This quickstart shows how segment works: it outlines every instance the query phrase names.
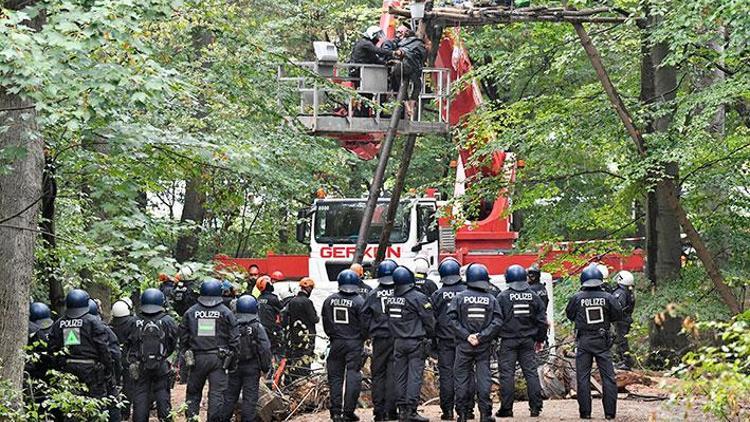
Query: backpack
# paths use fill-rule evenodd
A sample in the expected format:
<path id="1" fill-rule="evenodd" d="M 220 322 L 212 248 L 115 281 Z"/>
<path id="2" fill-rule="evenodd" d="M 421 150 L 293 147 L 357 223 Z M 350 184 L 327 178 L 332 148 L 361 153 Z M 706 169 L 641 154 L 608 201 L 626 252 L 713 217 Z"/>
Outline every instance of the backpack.
<path id="1" fill-rule="evenodd" d="M 239 360 L 243 361 L 257 358 L 259 353 L 258 351 L 257 324 L 248 323 L 239 325 L 240 337 L 240 353 Z"/>
<path id="2" fill-rule="evenodd" d="M 165 341 L 165 334 L 161 320 L 146 320 L 140 328 L 140 333 L 141 343 L 140 352 L 141 360 L 145 369 L 150 370 L 154 370 L 159 368 L 162 362 L 166 358 Z"/>

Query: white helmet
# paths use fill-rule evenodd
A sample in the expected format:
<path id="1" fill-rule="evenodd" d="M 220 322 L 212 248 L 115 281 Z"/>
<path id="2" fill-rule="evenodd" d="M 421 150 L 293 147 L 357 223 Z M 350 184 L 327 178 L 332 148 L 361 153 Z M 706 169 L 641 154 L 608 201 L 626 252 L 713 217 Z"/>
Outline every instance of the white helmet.
<path id="1" fill-rule="evenodd" d="M 367 28 L 363 35 L 367 38 L 371 40 L 374 40 L 383 36 L 383 32 L 381 28 L 378 26 L 374 25 Z"/>
<path id="2" fill-rule="evenodd" d="M 603 277 L 603 280 L 606 280 L 609 276 L 609 270 L 607 266 L 603 264 L 599 263 L 601 264 L 597 264 L 597 268 L 601 273 Z"/>
<path id="3" fill-rule="evenodd" d="M 130 308 L 127 303 L 123 300 L 118 300 L 113 304 L 112 309 L 112 317 L 124 317 L 130 315 Z"/>
<path id="4" fill-rule="evenodd" d="M 625 286 L 634 286 L 634 277 L 632 273 L 624 270 L 617 273 L 614 278 L 614 281 L 620 285 Z"/>
<path id="5" fill-rule="evenodd" d="M 429 270 L 429 263 L 426 258 L 420 257 L 416 257 L 414 263 L 414 272 L 416 273 L 423 274 L 427 274 Z"/>
<path id="6" fill-rule="evenodd" d="M 129 309 L 132 309 L 133 307 L 133 303 L 130 297 L 125 296 L 117 301 L 122 301 L 126 303 Z"/>
<path id="7" fill-rule="evenodd" d="M 184 265 L 179 271 L 178 275 L 179 275 L 180 280 L 193 280 L 194 278 L 194 272 L 190 265 Z"/>

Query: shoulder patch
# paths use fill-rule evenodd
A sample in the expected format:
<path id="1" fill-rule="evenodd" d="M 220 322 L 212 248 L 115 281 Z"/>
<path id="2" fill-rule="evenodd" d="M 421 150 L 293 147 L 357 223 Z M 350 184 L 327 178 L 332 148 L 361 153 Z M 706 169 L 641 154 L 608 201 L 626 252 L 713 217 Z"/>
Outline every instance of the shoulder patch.
<path id="1" fill-rule="evenodd" d="M 431 303 L 430 302 L 426 302 L 426 304 L 425 302 L 423 306 L 424 308 L 425 309 L 431 309 L 432 307 Z"/>

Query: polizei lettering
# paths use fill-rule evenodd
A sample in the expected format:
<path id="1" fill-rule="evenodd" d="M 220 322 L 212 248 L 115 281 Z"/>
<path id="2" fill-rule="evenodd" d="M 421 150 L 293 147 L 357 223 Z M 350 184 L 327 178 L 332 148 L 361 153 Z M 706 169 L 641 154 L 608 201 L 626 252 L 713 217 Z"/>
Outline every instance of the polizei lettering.
<path id="1" fill-rule="evenodd" d="M 382 290 L 376 291 L 376 293 L 377 297 L 381 298 L 388 297 L 392 297 L 394 294 L 394 290 L 390 289 L 384 289 L 386 290 Z"/>
<path id="2" fill-rule="evenodd" d="M 341 307 L 352 307 L 353 303 L 353 301 L 349 299 L 337 298 L 335 298 L 331 300 L 331 304 L 332 306 Z"/>
<path id="3" fill-rule="evenodd" d="M 490 297 L 483 297 L 467 296 L 463 298 L 463 303 L 467 304 L 488 305 L 489 305 L 490 301 Z"/>
<path id="4" fill-rule="evenodd" d="M 389 305 L 401 305 L 401 306 L 405 305 L 406 300 L 402 297 L 388 297 L 386 300 Z"/>
<path id="5" fill-rule="evenodd" d="M 456 293 L 457 292 L 451 291 L 446 291 L 442 293 L 442 298 L 445 299 L 452 299 L 455 297 Z"/>
<path id="6" fill-rule="evenodd" d="M 75 328 L 82 327 L 83 325 L 83 320 L 81 319 L 70 319 L 72 320 L 61 319 L 60 322 L 60 327 L 63 328 Z"/>
<path id="7" fill-rule="evenodd" d="M 524 293 L 510 293 L 510 300 L 513 301 L 531 301 L 532 299 L 532 293 L 528 292 Z"/>
<path id="8" fill-rule="evenodd" d="M 197 318 L 212 319 L 216 319 L 220 318 L 221 314 L 219 311 L 205 311 L 197 310 L 199 311 L 195 311 L 194 317 Z"/>
<path id="9" fill-rule="evenodd" d="M 604 298 L 584 298 L 580 300 L 580 305 L 584 307 L 599 306 L 606 306 L 606 299 Z"/>

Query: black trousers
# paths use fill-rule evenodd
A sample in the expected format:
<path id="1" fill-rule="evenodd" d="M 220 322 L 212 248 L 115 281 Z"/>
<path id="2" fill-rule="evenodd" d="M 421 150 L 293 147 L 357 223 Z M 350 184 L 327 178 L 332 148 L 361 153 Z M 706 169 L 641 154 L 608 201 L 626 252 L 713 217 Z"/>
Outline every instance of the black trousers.
<path id="1" fill-rule="evenodd" d="M 454 409 L 456 401 L 455 399 L 456 395 L 454 377 L 454 365 L 456 352 L 455 350 L 456 346 L 454 340 L 439 339 L 437 351 L 438 354 L 437 361 L 439 380 L 439 388 L 440 406 L 443 412 L 446 413 Z"/>
<path id="2" fill-rule="evenodd" d="M 396 383 L 396 392 L 397 398 L 396 403 L 399 408 L 416 408 L 419 403 L 425 363 L 425 350 L 421 339 L 400 339 L 398 338 L 394 340 L 394 371 Z"/>
<path id="3" fill-rule="evenodd" d="M 455 348 L 455 360 L 453 370 L 455 377 L 455 386 L 456 408 L 460 414 L 467 414 L 473 411 L 473 399 L 476 392 L 480 413 L 484 417 L 491 417 L 492 403 L 490 395 L 492 382 L 490 369 L 491 345 L 485 344 L 475 348 L 466 343 Z"/>
<path id="4" fill-rule="evenodd" d="M 133 422 L 148 422 L 151 405 L 154 401 L 156 402 L 157 414 L 160 421 L 171 421 L 169 415 L 171 411 L 171 383 L 168 364 L 164 362 L 159 370 L 141 370 L 137 380 L 133 380 L 132 385 L 132 394 Z"/>
<path id="5" fill-rule="evenodd" d="M 536 410 L 541 411 L 543 404 L 541 387 L 537 371 L 537 358 L 534 348 L 535 341 L 529 337 L 524 338 L 502 338 L 498 358 L 500 373 L 501 395 L 501 411 L 512 412 L 514 399 L 515 387 L 515 369 L 517 361 L 520 365 L 527 384 L 527 391 L 529 398 L 529 406 L 532 411 Z"/>
<path id="6" fill-rule="evenodd" d="M 374 414 L 380 416 L 386 416 L 396 414 L 396 401 L 394 395 L 395 390 L 396 392 L 393 360 L 394 344 L 394 339 L 389 337 L 377 337 L 373 339 L 371 363 L 370 367 L 372 380 L 372 397 L 374 410 Z"/>
<path id="7" fill-rule="evenodd" d="M 220 422 L 224 412 L 224 398 L 226 394 L 228 382 L 228 375 L 222 367 L 223 362 L 216 353 L 209 354 L 195 352 L 195 366 L 191 368 L 188 378 L 186 394 L 187 406 L 187 410 L 186 414 L 188 419 L 198 415 L 202 396 L 202 390 L 207 380 L 209 384 L 208 401 L 208 409 L 207 418 L 208 422 Z"/>
<path id="8" fill-rule="evenodd" d="M 361 388 L 362 376 L 361 372 L 363 357 L 363 340 L 332 339 L 329 354 L 326 362 L 327 366 L 328 383 L 330 387 L 331 413 L 348 412 L 353 412 L 356 408 Z"/>
<path id="9" fill-rule="evenodd" d="M 577 396 L 580 416 L 591 416 L 591 392 L 590 379 L 593 359 L 595 359 L 598 367 L 602 382 L 603 394 L 602 398 L 605 416 L 616 416 L 617 388 L 614 369 L 612 361 L 608 336 L 595 333 L 579 333 L 577 341 L 576 362 Z"/>
<path id="10" fill-rule="evenodd" d="M 630 330 L 631 323 L 627 322 L 619 321 L 614 323 L 615 331 L 615 349 L 618 362 L 628 367 L 633 366 L 633 360 L 630 354 L 629 346 L 627 336 Z"/>
<path id="11" fill-rule="evenodd" d="M 127 421 L 130 417 L 133 400 L 133 381 L 128 370 L 128 366 L 127 362 L 123 362 L 122 379 L 122 391 L 127 399 L 124 404 L 124 407 L 120 410 L 122 419 Z"/>
<path id="12" fill-rule="evenodd" d="M 259 396 L 260 370 L 257 361 L 245 361 L 240 363 L 235 371 L 228 374 L 228 386 L 226 394 L 224 407 L 225 411 L 224 416 L 224 421 L 230 421 L 241 392 L 242 393 L 241 414 L 241 422 L 254 422 L 256 419 L 256 408 Z"/>

